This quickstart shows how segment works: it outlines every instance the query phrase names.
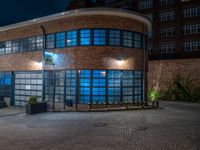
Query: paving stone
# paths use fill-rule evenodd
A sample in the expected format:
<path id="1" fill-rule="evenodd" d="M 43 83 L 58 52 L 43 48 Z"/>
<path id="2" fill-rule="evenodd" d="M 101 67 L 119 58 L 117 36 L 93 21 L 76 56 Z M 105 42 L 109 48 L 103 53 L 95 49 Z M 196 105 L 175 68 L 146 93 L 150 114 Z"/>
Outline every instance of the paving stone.
<path id="1" fill-rule="evenodd" d="M 0 150 L 11 150 L 15 149 L 20 150 L 200 150 L 200 104 L 193 104 L 173 102 L 161 102 L 162 109 L 141 110 L 121 111 L 99 112 L 67 112 L 55 113 L 51 112 L 34 115 L 26 115 L 23 113 L 17 115 L 1 117 L 0 120 Z"/>

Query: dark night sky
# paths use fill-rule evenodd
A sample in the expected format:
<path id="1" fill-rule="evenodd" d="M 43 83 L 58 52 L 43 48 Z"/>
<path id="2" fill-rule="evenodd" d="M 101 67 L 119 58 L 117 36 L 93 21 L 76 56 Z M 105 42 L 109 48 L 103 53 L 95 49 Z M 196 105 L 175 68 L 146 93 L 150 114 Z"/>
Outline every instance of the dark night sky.
<path id="1" fill-rule="evenodd" d="M 66 7 L 70 0 L 0 0 L 0 27 L 3 26 L 19 22 L 48 15 L 60 12 L 65 11 Z"/>

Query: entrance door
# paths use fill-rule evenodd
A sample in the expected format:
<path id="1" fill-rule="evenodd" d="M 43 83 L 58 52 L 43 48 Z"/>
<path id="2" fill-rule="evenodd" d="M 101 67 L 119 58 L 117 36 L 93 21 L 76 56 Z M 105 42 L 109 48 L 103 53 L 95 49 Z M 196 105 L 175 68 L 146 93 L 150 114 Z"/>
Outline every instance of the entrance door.
<path id="1" fill-rule="evenodd" d="M 45 85 L 45 97 L 46 101 L 48 101 L 51 106 L 50 107 L 54 110 L 60 109 L 58 110 L 60 110 L 64 108 L 64 104 L 63 106 L 64 101 L 65 89 L 64 91 L 65 83 L 65 71 L 48 71 L 46 72 Z"/>

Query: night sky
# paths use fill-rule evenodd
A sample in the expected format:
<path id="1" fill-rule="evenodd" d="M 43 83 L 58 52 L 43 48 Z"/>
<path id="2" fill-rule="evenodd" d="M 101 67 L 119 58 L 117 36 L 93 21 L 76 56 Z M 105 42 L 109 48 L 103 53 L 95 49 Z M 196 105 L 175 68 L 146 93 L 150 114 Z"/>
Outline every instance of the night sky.
<path id="1" fill-rule="evenodd" d="M 0 27 L 3 26 L 19 22 L 31 19 L 36 18 L 43 16 L 45 16 L 56 13 L 60 12 L 65 11 L 66 8 L 70 0 L 0 0 Z"/>

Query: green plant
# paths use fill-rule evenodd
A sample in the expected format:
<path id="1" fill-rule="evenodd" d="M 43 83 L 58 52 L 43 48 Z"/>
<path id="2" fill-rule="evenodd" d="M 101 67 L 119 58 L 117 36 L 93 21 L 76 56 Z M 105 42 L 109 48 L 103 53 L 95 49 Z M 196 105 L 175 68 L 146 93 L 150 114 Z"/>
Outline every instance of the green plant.
<path id="1" fill-rule="evenodd" d="M 147 94 L 149 100 L 153 102 L 158 101 L 160 96 L 159 91 L 155 88 L 153 88 L 149 90 Z"/>
<path id="2" fill-rule="evenodd" d="M 28 104 L 33 105 L 31 104 L 36 104 L 37 102 L 37 97 L 35 96 L 31 96 L 29 99 Z"/>

